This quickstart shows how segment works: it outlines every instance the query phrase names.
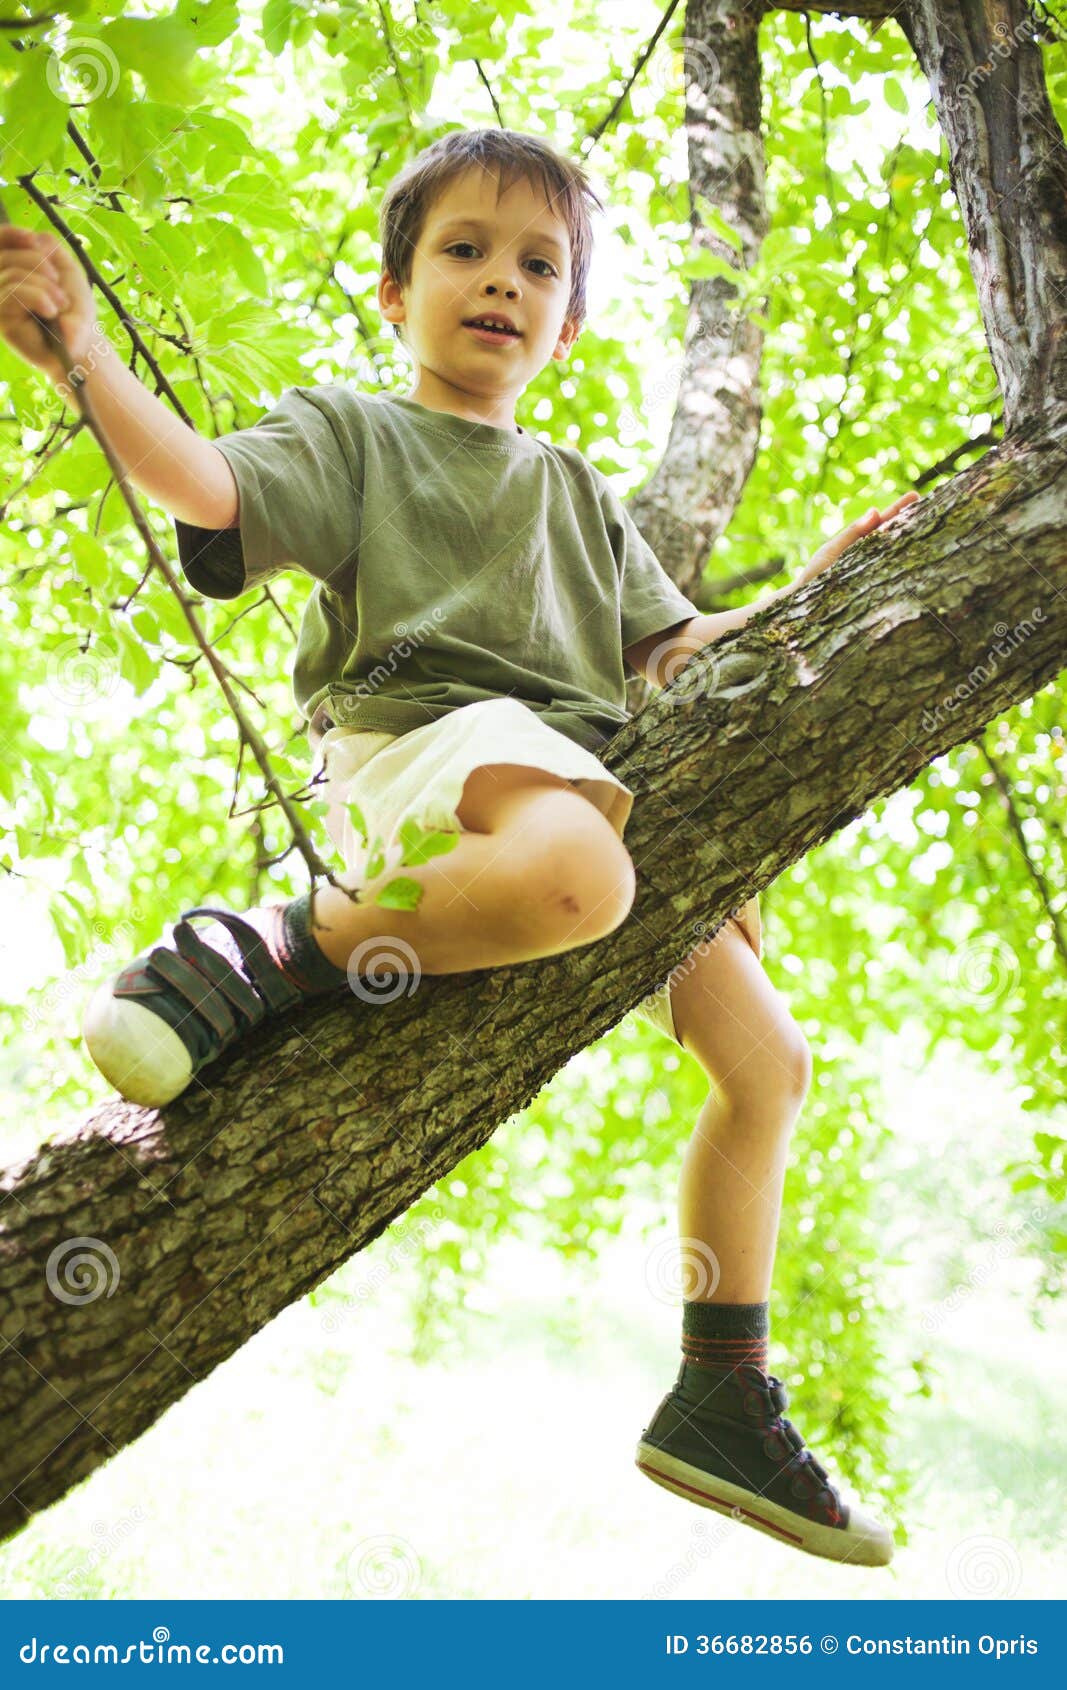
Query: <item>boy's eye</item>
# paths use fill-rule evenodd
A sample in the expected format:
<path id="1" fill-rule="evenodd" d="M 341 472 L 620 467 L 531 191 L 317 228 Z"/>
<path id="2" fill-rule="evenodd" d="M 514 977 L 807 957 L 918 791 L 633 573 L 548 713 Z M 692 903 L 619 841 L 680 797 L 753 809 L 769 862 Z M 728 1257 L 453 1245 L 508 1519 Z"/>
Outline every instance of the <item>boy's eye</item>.
<path id="1" fill-rule="evenodd" d="M 461 247 L 469 248 L 472 252 L 477 249 L 468 241 L 458 241 L 450 244 L 444 251 L 452 252 Z M 545 265 L 549 277 L 554 277 L 557 273 L 550 261 L 534 257 L 530 262 Z"/>

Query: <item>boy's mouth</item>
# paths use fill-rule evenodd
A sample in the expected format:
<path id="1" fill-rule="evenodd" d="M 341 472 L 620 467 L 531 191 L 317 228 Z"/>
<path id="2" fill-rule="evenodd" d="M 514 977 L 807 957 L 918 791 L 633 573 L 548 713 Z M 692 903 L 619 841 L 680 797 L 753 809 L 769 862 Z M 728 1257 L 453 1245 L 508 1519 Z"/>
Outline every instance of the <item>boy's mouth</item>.
<path id="1" fill-rule="evenodd" d="M 465 320 L 463 326 L 478 334 L 482 338 L 502 341 L 522 338 L 510 320 L 496 314 Z"/>

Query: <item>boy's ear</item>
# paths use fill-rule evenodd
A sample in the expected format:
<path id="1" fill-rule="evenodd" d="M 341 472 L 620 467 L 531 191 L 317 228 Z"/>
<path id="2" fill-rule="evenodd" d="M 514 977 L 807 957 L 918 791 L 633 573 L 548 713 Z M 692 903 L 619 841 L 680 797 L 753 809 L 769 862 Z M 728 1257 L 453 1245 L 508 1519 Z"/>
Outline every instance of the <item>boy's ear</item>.
<path id="1" fill-rule="evenodd" d="M 377 296 L 380 309 L 384 318 L 391 324 L 401 323 L 404 319 L 404 312 L 401 289 L 388 272 L 383 270 L 378 279 Z"/>
<path id="2" fill-rule="evenodd" d="M 555 348 L 552 355 L 554 359 L 561 361 L 567 357 L 581 331 L 580 325 L 571 317 L 566 317 L 561 327 Z"/>

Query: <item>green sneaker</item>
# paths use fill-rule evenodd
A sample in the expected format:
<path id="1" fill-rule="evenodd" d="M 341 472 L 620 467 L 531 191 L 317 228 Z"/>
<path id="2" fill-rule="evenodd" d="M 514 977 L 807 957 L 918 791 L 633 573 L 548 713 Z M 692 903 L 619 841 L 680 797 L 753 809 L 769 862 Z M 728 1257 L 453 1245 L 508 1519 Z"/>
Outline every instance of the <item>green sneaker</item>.
<path id="1" fill-rule="evenodd" d="M 885 1525 L 843 1502 L 796 1428 L 782 1415 L 790 1399 L 781 1381 L 749 1363 L 704 1367 L 683 1360 L 675 1386 L 664 1398 L 637 1446 L 636 1465 L 654 1482 L 695 1503 L 733 1517 L 791 1547 L 829 1559 L 870 1567 L 890 1563 L 894 1540 Z"/>

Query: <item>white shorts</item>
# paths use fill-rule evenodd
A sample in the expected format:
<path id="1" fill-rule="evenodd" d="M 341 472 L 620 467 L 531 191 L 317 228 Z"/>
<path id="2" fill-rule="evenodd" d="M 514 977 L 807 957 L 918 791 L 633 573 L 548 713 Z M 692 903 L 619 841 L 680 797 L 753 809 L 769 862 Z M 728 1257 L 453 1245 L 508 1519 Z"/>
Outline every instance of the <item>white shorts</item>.
<path id="1" fill-rule="evenodd" d="M 635 795 L 594 754 L 550 726 L 539 714 L 517 699 L 501 696 L 457 708 L 435 721 L 400 735 L 336 725 L 321 708 L 313 720 L 310 739 L 315 758 L 312 778 L 323 773 L 322 795 L 329 806 L 325 828 L 349 871 L 358 876 L 366 867 L 372 841 L 380 840 L 386 868 L 400 867 L 403 848 L 398 835 L 402 823 L 412 818 L 423 829 L 463 831 L 456 812 L 469 774 L 478 766 L 506 761 L 544 769 L 570 782 L 604 814 L 622 839 Z M 665 982 L 630 1012 L 678 1043 L 671 1008 L 669 983 Z M 759 957 L 761 950 L 758 898 L 751 898 L 734 918 Z M 366 842 L 354 828 L 346 805 L 356 803 L 368 828 Z"/>

